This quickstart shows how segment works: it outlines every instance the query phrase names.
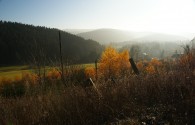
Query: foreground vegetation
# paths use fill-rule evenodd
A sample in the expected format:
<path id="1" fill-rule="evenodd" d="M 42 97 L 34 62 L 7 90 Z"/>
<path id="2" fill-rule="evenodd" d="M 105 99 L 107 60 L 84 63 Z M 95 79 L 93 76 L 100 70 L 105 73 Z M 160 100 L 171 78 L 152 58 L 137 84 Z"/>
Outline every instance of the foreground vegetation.
<path id="1" fill-rule="evenodd" d="M 65 69 L 64 74 L 65 79 L 61 80 L 61 71 L 55 68 L 46 74 L 26 74 L 19 80 L 14 81 L 2 80 L 1 82 L 0 115 L 0 123 L 4 125 L 11 124 L 21 125 L 25 124 L 38 125 L 61 125 L 68 124 L 72 125 L 81 124 L 85 125 L 90 124 L 131 124 L 137 125 L 141 124 L 156 125 L 179 125 L 186 124 L 190 125 L 195 124 L 194 114 L 195 112 L 195 95 L 194 91 L 195 83 L 195 59 L 193 51 L 186 52 L 186 54 L 174 61 L 161 61 L 154 59 L 150 61 L 141 61 L 137 63 L 140 73 L 139 75 L 135 75 L 132 68 L 127 62 L 128 52 L 117 53 L 113 48 L 108 48 L 102 55 L 98 65 L 98 72 L 96 75 L 94 67 L 89 67 L 84 70 L 83 67 L 78 66 Z M 87 80 L 88 76 L 92 78 L 94 82 L 94 85 L 90 85 L 91 81 Z"/>

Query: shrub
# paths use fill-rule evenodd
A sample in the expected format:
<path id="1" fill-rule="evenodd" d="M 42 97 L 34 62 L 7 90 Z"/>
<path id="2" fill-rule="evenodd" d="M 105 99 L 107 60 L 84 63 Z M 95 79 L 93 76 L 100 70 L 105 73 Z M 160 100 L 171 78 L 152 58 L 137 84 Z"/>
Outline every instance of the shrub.
<path id="1" fill-rule="evenodd" d="M 23 81 L 22 80 L 12 81 L 9 79 L 5 79 L 1 81 L 0 86 L 0 92 L 3 97 L 20 97 L 24 95 L 25 93 L 25 85 Z"/>
<path id="2" fill-rule="evenodd" d="M 61 79 L 61 75 L 59 71 L 55 68 L 53 68 L 49 71 L 48 72 L 46 77 L 49 79 Z"/>

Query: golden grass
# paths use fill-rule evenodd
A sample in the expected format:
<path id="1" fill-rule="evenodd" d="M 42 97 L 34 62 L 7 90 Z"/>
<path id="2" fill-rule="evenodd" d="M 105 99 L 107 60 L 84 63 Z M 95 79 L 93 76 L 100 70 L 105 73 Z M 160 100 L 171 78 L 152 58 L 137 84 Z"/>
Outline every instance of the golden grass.
<path id="1" fill-rule="evenodd" d="M 22 79 L 22 75 L 25 73 L 30 72 L 29 70 L 24 70 L 20 71 L 14 71 L 4 72 L 0 72 L 0 81 L 5 78 L 7 79 L 14 80 L 17 78 Z"/>
<path id="2" fill-rule="evenodd" d="M 176 125 L 183 124 L 193 124 L 193 116 L 195 101 L 193 94 L 193 84 L 186 85 L 185 76 L 180 73 L 176 73 L 171 75 L 162 77 L 160 76 L 139 77 L 131 76 L 120 81 L 117 81 L 115 85 L 111 81 L 105 82 L 100 81 L 95 83 L 99 93 L 102 95 L 100 96 L 93 87 L 84 88 L 80 86 L 76 86 L 72 85 L 66 88 L 63 84 L 54 84 L 45 90 L 40 84 L 34 88 L 35 94 L 26 95 L 19 98 L 0 98 L 0 111 L 3 112 L 3 115 L 0 114 L 0 120 L 8 124 L 8 122 L 18 125 L 24 124 L 33 125 L 62 125 L 66 124 L 73 125 L 79 124 L 84 125 L 98 124 L 99 125 L 103 124 L 106 125 L 111 123 L 115 124 L 118 123 L 122 124 L 129 123 L 137 125 L 143 122 L 148 122 L 152 119 L 154 119 L 154 125 L 162 123 L 167 124 L 172 124 Z"/>

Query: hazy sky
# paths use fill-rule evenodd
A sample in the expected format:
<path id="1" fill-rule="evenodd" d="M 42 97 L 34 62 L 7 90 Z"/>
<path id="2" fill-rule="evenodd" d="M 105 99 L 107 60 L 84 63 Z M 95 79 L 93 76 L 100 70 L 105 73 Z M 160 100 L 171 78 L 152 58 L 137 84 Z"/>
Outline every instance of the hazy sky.
<path id="1" fill-rule="evenodd" d="M 69 28 L 83 29 L 110 28 L 141 31 L 173 32 L 190 32 L 195 33 L 195 0 L 0 0 L 0 20 L 19 22 L 30 24 L 50 27 L 62 29 L 71 29 Z"/>

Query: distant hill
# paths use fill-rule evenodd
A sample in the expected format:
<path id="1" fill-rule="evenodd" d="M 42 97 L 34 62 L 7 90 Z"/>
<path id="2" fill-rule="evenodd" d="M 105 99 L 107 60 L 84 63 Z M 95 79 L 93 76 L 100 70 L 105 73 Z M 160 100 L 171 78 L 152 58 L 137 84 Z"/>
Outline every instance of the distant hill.
<path id="1" fill-rule="evenodd" d="M 97 41 L 102 44 L 107 44 L 112 42 L 116 42 L 133 41 L 166 41 L 170 42 L 177 41 L 183 41 L 188 40 L 187 38 L 179 35 L 175 35 L 159 33 L 147 32 L 136 32 L 128 31 L 113 29 L 97 29 L 99 30 L 95 30 L 87 32 L 77 34 L 77 35 L 86 39 L 91 39 Z"/>
<path id="2" fill-rule="evenodd" d="M 131 32 L 124 31 L 115 29 L 99 29 L 91 31 L 78 34 L 77 35 L 86 39 L 92 39 L 101 43 L 102 44 L 107 44 L 113 42 L 121 42 L 131 40 L 135 38 L 134 34 Z"/>
<path id="3" fill-rule="evenodd" d="M 32 64 L 35 59 L 39 60 L 44 59 L 48 61 L 49 60 L 55 62 L 59 60 L 59 31 L 61 32 L 62 48 L 63 58 L 68 60 L 74 63 L 86 63 L 93 62 L 101 52 L 102 50 L 102 46 L 98 43 L 96 41 L 90 40 L 86 40 L 82 38 L 60 30 L 37 26 L 29 25 L 18 23 L 0 21 L 0 59 L 1 57 L 0 65 L 12 65 L 21 64 L 27 62 L 31 62 Z"/>
<path id="4" fill-rule="evenodd" d="M 64 31 L 75 35 L 81 33 L 92 31 L 95 29 L 64 29 Z"/>

